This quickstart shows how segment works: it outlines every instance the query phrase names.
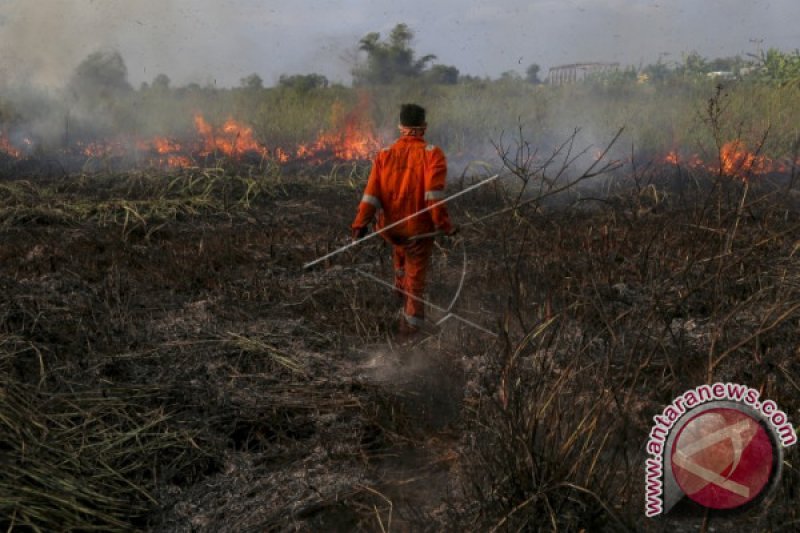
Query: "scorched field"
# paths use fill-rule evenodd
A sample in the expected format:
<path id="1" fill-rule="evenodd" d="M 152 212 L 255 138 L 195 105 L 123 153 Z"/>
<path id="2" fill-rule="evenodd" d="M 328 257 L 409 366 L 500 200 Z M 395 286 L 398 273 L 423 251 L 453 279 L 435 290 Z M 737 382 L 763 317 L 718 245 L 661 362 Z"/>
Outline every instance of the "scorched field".
<path id="1" fill-rule="evenodd" d="M 800 318 L 800 208 L 795 157 L 765 154 L 757 144 L 722 135 L 703 156 L 689 149 L 627 153 L 612 134 L 598 148 L 584 149 L 579 132 L 540 144 L 528 129 L 496 140 L 493 159 L 451 175 L 448 193 L 456 193 L 498 172 L 501 178 L 450 203 L 451 216 L 462 228 L 458 237 L 437 241 L 428 293 L 432 301 L 478 327 L 429 308 L 429 327 L 411 343 L 394 336 L 397 312 L 394 296 L 376 280 L 391 280 L 390 251 L 377 238 L 307 269 L 303 265 L 345 244 L 370 166 L 365 155 L 381 144 L 356 127 L 343 109 L 340 127 L 290 148 L 261 145 L 247 125 L 195 118 L 193 140 L 157 139 L 73 145 L 56 158 L 9 145 L 4 149 L 0 200 L 0 526 L 7 530 L 186 531 L 451 531 L 484 530 L 634 531 L 755 530 L 790 531 L 799 522 L 797 449 L 786 450 L 780 484 L 764 503 L 733 518 L 700 513 L 701 520 L 682 519 L 699 511 L 688 504 L 664 521 L 644 519 L 644 446 L 654 417 L 682 391 L 712 381 L 747 383 L 775 402 L 796 422 L 800 406 L 800 359 L 797 346 Z M 707 115 L 713 132 L 715 112 L 713 97 Z"/>

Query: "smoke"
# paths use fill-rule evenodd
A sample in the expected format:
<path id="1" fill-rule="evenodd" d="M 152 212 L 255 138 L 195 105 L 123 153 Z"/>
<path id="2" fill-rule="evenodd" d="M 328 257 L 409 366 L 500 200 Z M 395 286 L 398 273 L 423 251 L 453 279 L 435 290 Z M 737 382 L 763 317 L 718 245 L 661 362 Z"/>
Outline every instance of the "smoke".
<path id="1" fill-rule="evenodd" d="M 4 3 L 0 9 L 2 20 L 2 31 L 0 35 L 0 63 L 6 84 L 13 85 L 27 84 L 54 87 L 62 86 L 78 63 L 90 53 L 97 49 L 118 44 L 115 36 L 120 29 L 117 21 L 105 19 L 108 5 L 93 2 L 78 4 L 74 2 L 28 2 L 13 0 Z M 119 17 L 131 16 L 130 8 L 123 7 Z"/>
<path id="2" fill-rule="evenodd" d="M 289 3 L 276 0 L 0 0 L 0 133 L 18 140 L 29 137 L 45 147 L 66 147 L 72 140 L 117 133 L 131 137 L 175 136 L 192 131 L 192 114 L 203 111 L 217 125 L 234 115 L 252 125 L 264 143 L 308 142 L 325 127 L 334 95 L 292 107 L 276 97 L 233 95 L 226 88 L 238 86 L 241 79 L 255 72 L 272 86 L 281 74 L 322 74 L 332 81 L 349 81 L 360 38 L 379 30 L 384 38 L 398 22 L 406 22 L 416 36 L 411 44 L 417 55 L 436 53 L 439 64 L 456 66 L 462 73 L 495 76 L 510 69 L 522 73 L 532 62 L 542 65 L 542 79 L 550 65 L 580 61 L 620 61 L 622 65 L 659 60 L 680 61 L 681 52 L 697 49 L 701 54 L 732 55 L 750 46 L 749 37 L 786 34 L 794 13 L 800 16 L 800 5 L 783 0 L 747 2 L 740 0 L 649 2 L 637 0 L 509 0 L 500 7 L 485 2 L 445 0 L 435 3 L 412 0 L 396 4 L 321 1 Z M 525 136 L 545 153 L 568 138 L 576 127 L 581 129 L 576 148 L 602 149 L 621 125 L 644 122 L 631 103 L 620 100 L 613 113 L 599 113 L 592 94 L 554 98 L 523 93 L 512 87 L 476 87 L 454 92 L 425 89 L 413 83 L 406 87 L 383 87 L 370 111 L 384 140 L 393 139 L 397 104 L 414 99 L 429 108 L 429 140 L 446 148 L 456 176 L 467 162 L 495 157 L 492 143 L 514 134 L 518 124 L 531 125 Z M 171 81 L 169 91 L 153 91 L 153 80 L 163 72 Z M 612 158 L 624 159 L 632 142 L 624 138 Z M 110 80 L 91 68 L 94 63 L 123 76 Z M 591 164 L 592 151 L 580 163 Z M 782 43 L 764 42 L 764 48 Z"/>
<path id="3" fill-rule="evenodd" d="M 361 34 L 344 24 L 337 30 L 318 32 L 308 28 L 308 16 L 296 16 L 292 10 L 277 11 L 274 7 L 285 3 L 272 2 L 196 0 L 138 0 L 134 2 L 123 0 L 7 0 L 0 4 L 0 72 L 5 83 L 21 84 L 26 83 L 56 87 L 62 86 L 74 68 L 91 53 L 99 49 L 118 49 L 127 62 L 132 83 L 150 82 L 158 73 L 165 73 L 178 84 L 196 83 L 220 86 L 236 86 L 241 78 L 254 72 L 269 80 L 277 80 L 279 73 L 311 72 L 317 69 L 331 79 L 345 80 L 350 67 L 342 57 L 347 48 L 340 48 L 345 42 L 356 43 Z"/>
<path id="4" fill-rule="evenodd" d="M 391 349 L 387 347 L 375 349 L 360 365 L 359 373 L 369 381 L 380 384 L 384 389 L 392 392 L 399 405 L 405 413 L 413 415 L 416 423 L 432 428 L 440 428 L 452 423 L 459 415 L 465 382 L 462 360 L 453 360 L 445 351 L 423 341 L 414 346 L 394 345 Z"/>
<path id="5" fill-rule="evenodd" d="M 168 68 L 175 59 L 176 44 L 191 24 L 197 25 L 196 31 L 203 31 L 197 20 L 182 15 L 175 2 L 162 2 L 155 0 L 140 0 L 134 3 L 115 0 L 97 1 L 38 1 L 10 0 L 0 6 L 3 25 L 0 34 L 0 62 L 6 80 L 16 84 L 27 83 L 52 87 L 61 87 L 79 62 L 98 49 L 121 49 L 127 60 L 136 65 L 135 79 L 155 76 L 161 67 Z"/>
<path id="6" fill-rule="evenodd" d="M 214 25 L 191 10 L 179 7 L 186 2 L 163 2 L 156 0 L 140 0 L 133 2 L 114 0 L 80 2 L 44 0 L 35 2 L 12 0 L 0 6 L 0 15 L 3 19 L 3 30 L 0 34 L 0 60 L 6 79 L 16 83 L 31 83 L 53 87 L 61 86 L 81 60 L 98 49 L 119 49 L 130 65 L 133 82 L 148 81 L 160 72 L 180 71 L 184 77 L 208 76 L 211 72 L 207 64 L 201 72 L 200 64 L 207 55 L 209 45 L 220 45 L 220 53 L 232 56 L 236 48 L 248 44 L 228 35 L 227 44 L 221 36 L 226 17 L 224 8 L 213 14 Z"/>

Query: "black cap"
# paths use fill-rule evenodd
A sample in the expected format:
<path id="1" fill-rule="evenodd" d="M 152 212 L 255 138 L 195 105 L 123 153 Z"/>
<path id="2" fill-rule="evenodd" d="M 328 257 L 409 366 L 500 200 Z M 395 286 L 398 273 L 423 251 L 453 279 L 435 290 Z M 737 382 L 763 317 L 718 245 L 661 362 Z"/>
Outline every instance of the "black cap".
<path id="1" fill-rule="evenodd" d="M 423 107 L 415 104 L 402 104 L 400 112 L 400 125 L 408 127 L 423 127 L 426 125 L 425 110 Z"/>

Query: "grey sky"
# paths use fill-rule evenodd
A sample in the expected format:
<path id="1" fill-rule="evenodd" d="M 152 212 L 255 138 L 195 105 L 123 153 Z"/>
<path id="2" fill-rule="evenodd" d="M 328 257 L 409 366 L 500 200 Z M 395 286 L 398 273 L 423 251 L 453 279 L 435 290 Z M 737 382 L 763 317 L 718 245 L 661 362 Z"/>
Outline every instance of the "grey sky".
<path id="1" fill-rule="evenodd" d="M 800 2 L 794 0 L 448 0 L 358 1 L 354 0 L 0 0 L 0 79 L 26 79 L 58 85 L 84 56 L 99 48 L 118 48 L 127 62 L 132 82 L 150 81 L 159 72 L 167 73 L 177 84 L 192 82 L 236 85 L 241 78 L 255 71 L 270 85 L 283 73 L 322 73 L 334 80 L 347 81 L 359 38 L 374 30 L 386 34 L 396 23 L 405 22 L 416 32 L 415 48 L 420 54 L 435 53 L 440 63 L 456 65 L 463 74 L 495 76 L 511 68 L 522 72 L 534 61 L 545 69 L 557 64 L 581 61 L 618 61 L 627 65 L 655 62 L 662 54 L 665 61 L 681 60 L 681 54 L 695 50 L 708 57 L 727 56 L 757 51 L 752 39 L 763 39 L 763 48 L 774 47 L 789 51 L 800 47 Z"/>

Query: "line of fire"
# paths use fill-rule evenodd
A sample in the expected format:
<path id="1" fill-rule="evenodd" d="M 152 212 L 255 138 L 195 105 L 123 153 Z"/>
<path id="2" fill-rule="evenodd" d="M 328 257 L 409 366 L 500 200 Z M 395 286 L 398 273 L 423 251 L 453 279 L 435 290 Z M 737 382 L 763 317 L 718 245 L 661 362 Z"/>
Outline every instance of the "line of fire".
<path id="1" fill-rule="evenodd" d="M 75 168 L 81 168 L 88 162 L 97 161 L 112 163 L 115 168 L 134 168 L 138 167 L 179 169 L 211 165 L 222 158 L 242 163 L 254 163 L 270 161 L 280 164 L 294 162 L 310 164 L 332 161 L 346 161 L 369 160 L 381 147 L 374 123 L 368 113 L 369 97 L 362 95 L 357 105 L 347 111 L 341 102 L 336 102 L 330 111 L 332 128 L 320 130 L 316 138 L 293 146 L 272 145 L 257 138 L 252 126 L 245 121 L 229 118 L 220 124 L 213 124 L 199 111 L 192 116 L 193 132 L 181 138 L 158 136 L 143 138 L 122 135 L 111 138 L 89 138 L 70 140 L 66 126 L 63 146 L 48 156 L 53 156 Z M 0 159 L 34 162 L 41 156 L 37 151 L 39 141 L 32 136 L 18 135 L 19 140 L 13 140 L 8 130 L 0 130 Z"/>
<path id="2" fill-rule="evenodd" d="M 272 145 L 257 138 L 252 127 L 245 122 L 229 118 L 223 124 L 213 125 L 199 112 L 193 115 L 194 133 L 182 139 L 160 136 L 145 138 L 117 137 L 110 139 L 78 140 L 58 150 L 56 156 L 74 164 L 78 167 L 92 161 L 114 162 L 117 167 L 190 168 L 211 164 L 221 158 L 246 163 L 270 161 L 280 164 L 296 162 L 312 164 L 333 161 L 365 161 L 371 159 L 381 147 L 381 138 L 368 112 L 368 98 L 362 97 L 356 106 L 345 112 L 342 103 L 336 103 L 331 113 L 335 118 L 335 127 L 329 130 L 321 130 L 316 138 L 293 146 Z M 752 176 L 790 173 L 800 162 L 788 158 L 772 159 L 753 150 L 741 139 L 733 139 L 724 143 L 717 154 L 705 157 L 697 153 L 684 153 L 678 148 L 655 158 L 656 162 L 714 174 L 718 173 L 743 179 Z M 29 136 L 17 141 L 12 141 L 7 131 L 0 130 L 0 160 L 35 161 L 37 141 Z"/>

